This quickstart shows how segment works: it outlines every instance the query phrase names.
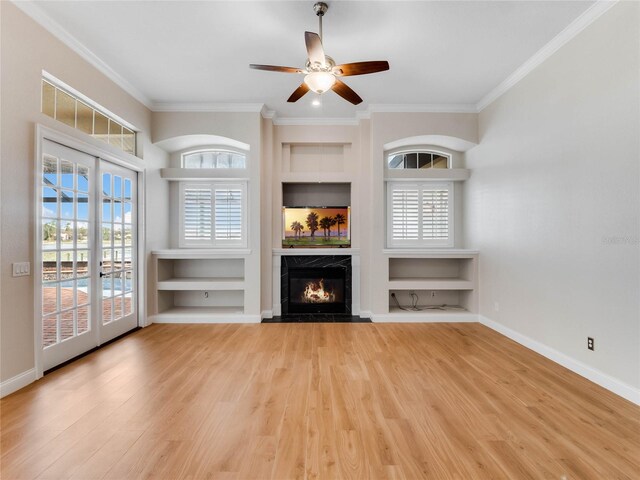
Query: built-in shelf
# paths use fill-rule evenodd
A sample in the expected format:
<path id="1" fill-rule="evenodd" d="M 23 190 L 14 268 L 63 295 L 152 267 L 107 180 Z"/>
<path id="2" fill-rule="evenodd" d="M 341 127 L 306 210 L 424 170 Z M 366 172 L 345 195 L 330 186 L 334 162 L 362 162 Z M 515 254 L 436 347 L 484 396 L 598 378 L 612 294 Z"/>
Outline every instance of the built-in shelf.
<path id="1" fill-rule="evenodd" d="M 436 277 L 432 278 L 416 277 L 408 277 L 404 278 L 391 278 L 388 283 L 389 289 L 398 290 L 473 290 L 475 286 L 473 281 L 459 278 Z"/>
<path id="2" fill-rule="evenodd" d="M 445 249 L 429 251 L 423 250 L 385 250 L 388 256 L 388 274 L 387 289 L 389 296 L 389 317 L 379 317 L 391 321 L 402 317 L 421 318 L 440 318 L 444 315 L 452 316 L 461 321 L 467 321 L 477 313 L 477 269 L 478 255 L 476 251 Z M 398 307 L 396 301 L 406 308 L 416 303 L 423 306 L 458 305 L 463 309 L 456 308 L 438 309 L 433 308 L 417 311 L 405 310 Z"/>
<path id="3" fill-rule="evenodd" d="M 351 174 L 343 172 L 286 172 L 281 174 L 280 178 L 282 183 L 352 183 L 354 179 Z"/>
<path id="4" fill-rule="evenodd" d="M 275 248 L 272 250 L 274 255 L 291 255 L 295 256 L 300 255 L 359 255 L 361 251 L 357 248 Z"/>
<path id="5" fill-rule="evenodd" d="M 202 278 L 194 277 L 192 278 L 171 278 L 162 281 L 158 281 L 157 286 L 158 290 L 201 290 L 205 291 L 212 290 L 243 290 L 245 286 L 244 279 L 232 277 L 226 278 Z"/>
<path id="6" fill-rule="evenodd" d="M 160 323 L 184 323 L 195 322 L 200 323 L 228 321 L 259 321 L 259 316 L 254 319 L 244 314 L 245 294 L 245 269 L 246 251 L 233 250 L 219 251 L 190 249 L 154 250 L 153 255 L 155 294 L 153 321 Z"/>

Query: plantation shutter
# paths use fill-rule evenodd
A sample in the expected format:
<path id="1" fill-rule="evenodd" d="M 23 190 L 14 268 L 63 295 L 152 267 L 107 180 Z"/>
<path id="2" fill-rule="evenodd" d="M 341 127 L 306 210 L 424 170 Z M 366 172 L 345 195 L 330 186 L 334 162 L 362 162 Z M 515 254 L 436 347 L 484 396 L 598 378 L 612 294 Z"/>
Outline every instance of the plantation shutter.
<path id="1" fill-rule="evenodd" d="M 395 240 L 418 240 L 419 236 L 419 190 L 415 187 L 408 187 L 404 189 L 394 189 L 391 195 L 392 209 L 391 207 L 392 219 L 392 238 Z"/>
<path id="2" fill-rule="evenodd" d="M 194 184 L 183 182 L 181 186 L 181 203 L 182 229 L 180 238 L 182 247 L 221 247 L 242 246 L 246 244 L 245 232 L 246 216 L 245 210 L 246 192 L 246 185 L 242 183 L 214 183 Z"/>
<path id="3" fill-rule="evenodd" d="M 207 186 L 185 186 L 183 192 L 183 237 L 185 241 L 190 243 L 201 242 L 210 242 L 212 230 L 212 195 L 211 188 Z"/>
<path id="4" fill-rule="evenodd" d="M 387 243 L 389 247 L 412 247 L 453 246 L 453 238 L 452 183 L 444 183 L 422 182 L 417 183 L 399 182 L 388 182 L 387 213 Z"/>
<path id="5" fill-rule="evenodd" d="M 241 188 L 235 187 L 216 187 L 215 192 L 215 239 L 227 241 L 242 241 L 242 219 L 242 203 L 243 192 Z"/>
<path id="6" fill-rule="evenodd" d="M 449 237 L 449 190 L 445 188 L 431 187 L 427 187 L 422 189 L 422 236 L 423 240 L 433 240 L 446 241 Z"/>

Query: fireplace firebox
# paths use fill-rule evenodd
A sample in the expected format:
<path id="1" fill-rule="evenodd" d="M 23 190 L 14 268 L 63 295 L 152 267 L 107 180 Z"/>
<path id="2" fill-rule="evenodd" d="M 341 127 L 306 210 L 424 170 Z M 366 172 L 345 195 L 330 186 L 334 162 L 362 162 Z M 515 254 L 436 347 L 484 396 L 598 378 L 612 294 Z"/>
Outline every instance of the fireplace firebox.
<path id="1" fill-rule="evenodd" d="M 289 273 L 289 313 L 345 313 L 345 268 L 290 268 Z"/>
<path id="2" fill-rule="evenodd" d="M 336 255 L 302 255 L 298 256 L 283 256 L 281 267 L 281 303 L 282 315 L 309 314 L 346 314 L 351 315 L 352 308 L 351 303 L 351 257 Z"/>

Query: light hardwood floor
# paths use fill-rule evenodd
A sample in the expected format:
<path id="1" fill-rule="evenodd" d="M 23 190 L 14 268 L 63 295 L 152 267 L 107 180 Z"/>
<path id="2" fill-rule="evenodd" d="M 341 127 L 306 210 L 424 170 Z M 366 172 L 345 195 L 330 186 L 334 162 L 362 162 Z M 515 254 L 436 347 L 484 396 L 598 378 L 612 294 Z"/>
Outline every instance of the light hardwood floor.
<path id="1" fill-rule="evenodd" d="M 1 401 L 1 471 L 3 479 L 37 478 L 112 479 L 143 478 L 238 479 L 334 478 L 525 479 L 587 479 L 640 478 L 640 408 L 616 396 L 478 324 L 267 324 L 259 325 L 155 325 L 142 330 L 49 375 Z"/>

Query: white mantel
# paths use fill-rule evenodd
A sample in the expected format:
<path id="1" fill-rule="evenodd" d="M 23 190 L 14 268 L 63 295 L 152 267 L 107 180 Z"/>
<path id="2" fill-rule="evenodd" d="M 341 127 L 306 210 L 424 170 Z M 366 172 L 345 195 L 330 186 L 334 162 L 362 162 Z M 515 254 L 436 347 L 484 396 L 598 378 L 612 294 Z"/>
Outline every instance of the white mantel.
<path id="1" fill-rule="evenodd" d="M 277 316 L 281 316 L 281 256 L 351 256 L 352 290 L 352 315 L 360 315 L 360 250 L 356 248 L 274 248 L 273 253 L 272 269 L 273 293 L 272 301 L 273 303 L 273 315 Z"/>

